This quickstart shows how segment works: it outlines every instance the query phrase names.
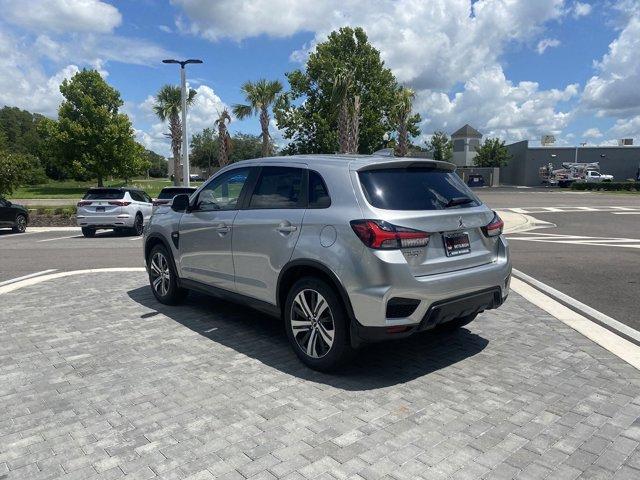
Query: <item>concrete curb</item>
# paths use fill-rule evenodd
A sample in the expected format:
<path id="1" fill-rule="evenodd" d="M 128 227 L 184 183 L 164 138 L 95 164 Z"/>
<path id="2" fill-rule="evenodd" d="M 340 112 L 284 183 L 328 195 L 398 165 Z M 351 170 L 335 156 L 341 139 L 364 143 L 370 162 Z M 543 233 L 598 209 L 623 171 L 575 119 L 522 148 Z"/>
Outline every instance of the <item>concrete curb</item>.
<path id="1" fill-rule="evenodd" d="M 505 234 L 509 234 L 528 231 L 540 228 L 552 228 L 557 226 L 555 224 L 537 219 L 531 216 L 520 213 L 512 212 L 514 211 L 496 209 L 496 211 L 505 223 L 504 232 Z"/>

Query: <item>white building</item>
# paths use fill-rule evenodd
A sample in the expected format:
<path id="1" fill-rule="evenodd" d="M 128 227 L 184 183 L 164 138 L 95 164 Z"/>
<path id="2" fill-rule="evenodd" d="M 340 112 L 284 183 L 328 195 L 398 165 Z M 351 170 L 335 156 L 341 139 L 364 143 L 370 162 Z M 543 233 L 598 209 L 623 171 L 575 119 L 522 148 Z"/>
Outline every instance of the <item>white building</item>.
<path id="1" fill-rule="evenodd" d="M 453 146 L 453 155 L 452 162 L 458 166 L 473 166 L 475 156 L 477 155 L 476 148 L 480 146 L 480 141 L 483 135 L 471 126 L 467 124 L 451 135 Z"/>

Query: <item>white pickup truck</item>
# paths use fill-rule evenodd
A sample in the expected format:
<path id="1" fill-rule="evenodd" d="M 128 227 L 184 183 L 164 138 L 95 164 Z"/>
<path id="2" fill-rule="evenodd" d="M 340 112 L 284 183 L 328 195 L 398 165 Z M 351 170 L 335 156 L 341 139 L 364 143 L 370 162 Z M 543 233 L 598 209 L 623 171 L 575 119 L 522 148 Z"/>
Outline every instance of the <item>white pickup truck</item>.
<path id="1" fill-rule="evenodd" d="M 609 182 L 613 181 L 613 175 L 603 174 L 593 170 L 590 170 L 585 173 L 584 181 L 588 183 Z"/>

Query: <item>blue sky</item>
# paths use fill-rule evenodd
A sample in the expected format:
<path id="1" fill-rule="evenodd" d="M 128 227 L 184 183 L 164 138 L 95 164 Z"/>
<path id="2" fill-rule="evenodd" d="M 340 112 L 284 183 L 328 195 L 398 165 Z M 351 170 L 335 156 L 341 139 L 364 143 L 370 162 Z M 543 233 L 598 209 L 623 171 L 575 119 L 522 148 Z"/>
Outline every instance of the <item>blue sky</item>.
<path id="1" fill-rule="evenodd" d="M 543 134 L 554 134 L 561 145 L 579 142 L 610 144 L 622 137 L 640 137 L 640 42 L 639 0 L 396 0 L 329 0 L 313 2 L 286 0 L 145 0 L 141 1 L 71 0 L 0 0 L 0 102 L 55 116 L 60 99 L 58 83 L 82 68 L 96 68 L 121 92 L 140 141 L 160 153 L 168 154 L 168 143 L 163 135 L 167 128 L 154 118 L 151 109 L 153 96 L 164 83 L 178 83 L 178 67 L 160 64 L 163 57 L 197 57 L 206 63 L 188 68 L 189 85 L 198 90 L 198 100 L 190 113 L 191 132 L 211 126 L 220 109 L 242 101 L 239 88 L 244 81 L 262 77 L 281 80 L 286 85 L 285 72 L 301 67 L 307 51 L 334 29 L 344 25 L 363 26 L 399 80 L 417 91 L 415 109 L 423 115 L 421 142 L 437 129 L 450 132 L 468 122 L 487 135 L 513 141 L 527 138 L 534 142 Z M 231 122 L 231 131 L 259 132 L 257 118 Z M 272 133 L 278 142 L 283 142 L 274 126 Z"/>

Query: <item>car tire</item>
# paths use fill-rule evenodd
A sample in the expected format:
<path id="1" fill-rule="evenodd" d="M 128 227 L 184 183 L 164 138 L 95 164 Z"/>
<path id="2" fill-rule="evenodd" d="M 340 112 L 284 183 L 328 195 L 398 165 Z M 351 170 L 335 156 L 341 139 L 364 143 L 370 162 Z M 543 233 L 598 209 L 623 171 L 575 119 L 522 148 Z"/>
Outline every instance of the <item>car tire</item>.
<path id="1" fill-rule="evenodd" d="M 435 327 L 435 331 L 440 332 L 452 332 L 457 330 L 469 324 L 476 318 L 478 314 L 474 314 L 466 316 L 457 318 L 453 320 L 440 324 Z"/>
<path id="2" fill-rule="evenodd" d="M 175 305 L 181 303 L 188 294 L 188 290 L 178 287 L 178 278 L 172 257 L 164 245 L 155 245 L 150 253 L 148 260 L 148 270 L 150 286 L 155 297 L 159 302 L 168 305 Z"/>
<path id="3" fill-rule="evenodd" d="M 284 315 L 286 332 L 292 347 L 299 359 L 306 365 L 315 370 L 326 372 L 334 370 L 344 365 L 353 355 L 354 351 L 349 342 L 349 326 L 347 312 L 335 289 L 324 281 L 313 277 L 307 277 L 299 280 L 293 285 L 286 299 Z"/>
<path id="4" fill-rule="evenodd" d="M 19 214 L 18 214 L 15 219 L 15 223 L 12 229 L 14 233 L 23 233 L 26 231 L 27 223 L 27 219 L 25 215 Z"/>
<path id="5" fill-rule="evenodd" d="M 132 234 L 136 236 L 141 236 L 143 233 L 144 227 L 144 223 L 142 214 L 138 213 L 137 213 L 134 221 L 134 225 L 131 229 Z"/>
<path id="6" fill-rule="evenodd" d="M 83 227 L 81 228 L 83 236 L 88 238 L 92 238 L 94 237 L 96 233 L 96 229 L 88 227 Z"/>

